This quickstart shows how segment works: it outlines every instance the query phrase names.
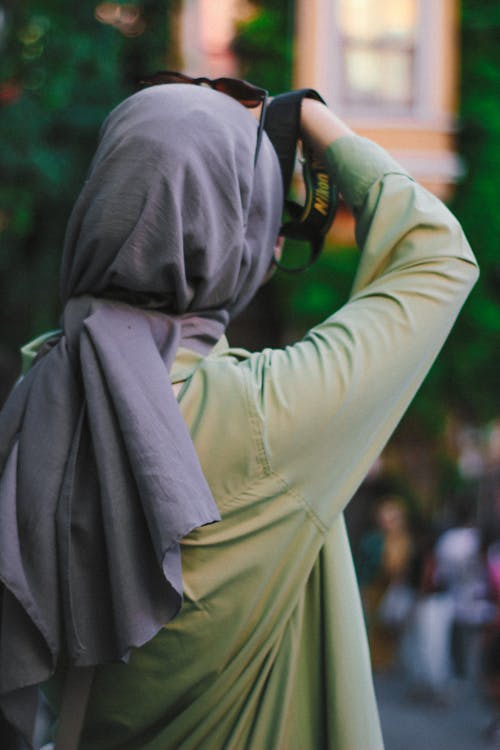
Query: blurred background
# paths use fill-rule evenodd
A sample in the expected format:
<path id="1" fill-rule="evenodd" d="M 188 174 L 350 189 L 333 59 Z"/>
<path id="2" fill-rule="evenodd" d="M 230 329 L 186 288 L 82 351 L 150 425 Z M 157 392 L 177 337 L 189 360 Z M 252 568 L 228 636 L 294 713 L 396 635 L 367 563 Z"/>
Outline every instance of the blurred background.
<path id="1" fill-rule="evenodd" d="M 500 5 L 494 0 L 259 0 L 145 0 L 141 3 L 52 0 L 0 0 L 0 404 L 19 374 L 19 345 L 59 323 L 58 266 L 66 222 L 95 147 L 99 127 L 110 108 L 135 90 L 135 81 L 142 73 L 167 68 L 199 75 L 244 77 L 276 94 L 292 87 L 313 86 L 355 130 L 381 143 L 422 183 L 446 202 L 462 223 L 483 272 L 444 349 L 408 413 L 348 509 L 347 518 L 366 614 L 388 749 L 445 750 L 500 745 L 500 571 L 500 379 L 499 375 L 500 325 L 500 212 L 498 205 L 500 162 Z M 341 207 L 320 262 L 298 278 L 278 274 L 228 332 L 232 343 L 254 348 L 291 342 L 346 300 L 358 258 L 350 215 Z"/>

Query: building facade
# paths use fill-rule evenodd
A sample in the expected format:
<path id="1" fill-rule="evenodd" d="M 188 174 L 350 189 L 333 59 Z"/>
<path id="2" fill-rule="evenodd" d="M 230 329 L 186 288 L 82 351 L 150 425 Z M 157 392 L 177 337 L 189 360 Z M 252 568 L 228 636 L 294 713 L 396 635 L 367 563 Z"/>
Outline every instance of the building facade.
<path id="1" fill-rule="evenodd" d="M 456 117 L 458 104 L 458 5 L 456 0 L 296 0 L 296 46 L 294 79 L 298 87 L 312 85 L 324 94 L 329 104 L 359 133 L 380 143 L 419 181 L 444 200 L 450 197 L 454 185 L 463 173 L 463 167 L 455 150 Z M 346 240 L 352 228 L 346 216 L 335 225 L 339 241 Z"/>
<path id="2" fill-rule="evenodd" d="M 455 150 L 456 117 L 458 104 L 458 35 L 459 13 L 457 0 L 295 0 L 294 86 L 318 88 L 331 107 L 359 133 L 381 144 L 419 181 L 445 201 L 451 196 L 454 185 L 463 173 L 463 167 Z M 184 0 L 181 13 L 180 32 L 184 69 L 194 73 L 202 71 L 209 75 L 238 75 L 238 62 L 231 50 L 235 22 L 256 10 L 245 0 Z M 353 242 L 352 219 L 342 210 L 334 225 L 331 239 L 342 244 Z"/>

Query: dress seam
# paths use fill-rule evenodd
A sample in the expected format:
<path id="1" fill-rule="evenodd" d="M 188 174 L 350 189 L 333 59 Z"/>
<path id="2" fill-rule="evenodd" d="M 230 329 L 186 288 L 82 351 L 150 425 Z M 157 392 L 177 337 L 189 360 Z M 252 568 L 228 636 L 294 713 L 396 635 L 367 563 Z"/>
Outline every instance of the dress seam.
<path id="1" fill-rule="evenodd" d="M 281 473 L 276 471 L 272 466 L 270 457 L 266 448 L 263 433 L 263 420 L 258 416 L 258 411 L 253 402 L 252 394 L 253 388 L 249 372 L 244 372 L 244 392 L 246 409 L 251 427 L 252 441 L 255 447 L 256 458 L 262 477 L 273 477 L 278 480 L 284 490 L 303 506 L 313 522 L 320 532 L 324 535 L 328 532 L 329 528 L 322 520 L 314 508 L 309 502 L 306 497 L 289 483 Z"/>

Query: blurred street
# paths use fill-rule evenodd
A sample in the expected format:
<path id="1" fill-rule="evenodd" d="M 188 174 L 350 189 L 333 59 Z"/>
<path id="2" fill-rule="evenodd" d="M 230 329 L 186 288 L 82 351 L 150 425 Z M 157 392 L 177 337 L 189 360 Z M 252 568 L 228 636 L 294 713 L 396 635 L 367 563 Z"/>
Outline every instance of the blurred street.
<path id="1" fill-rule="evenodd" d="M 433 705 L 428 702 L 410 700 L 404 680 L 398 672 L 395 670 L 376 674 L 375 680 L 386 750 L 491 750 L 500 748 L 500 744 L 496 745 L 485 737 L 485 729 L 490 724 L 491 714 L 478 692 L 471 684 L 464 681 L 456 681 L 453 686 L 452 695 L 446 705 Z"/>

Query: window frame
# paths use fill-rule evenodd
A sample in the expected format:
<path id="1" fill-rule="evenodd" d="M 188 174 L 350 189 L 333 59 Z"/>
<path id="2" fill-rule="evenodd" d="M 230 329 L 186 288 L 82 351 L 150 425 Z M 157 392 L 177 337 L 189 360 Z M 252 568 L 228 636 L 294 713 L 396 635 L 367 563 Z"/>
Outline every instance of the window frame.
<path id="1" fill-rule="evenodd" d="M 329 0 L 329 16 L 324 25 L 328 27 L 330 53 L 326 68 L 319 77 L 328 100 L 333 103 L 339 115 L 346 118 L 352 125 L 369 126 L 373 123 L 390 126 L 400 124 L 410 127 L 428 125 L 436 129 L 450 130 L 450 117 L 444 112 L 440 101 L 445 83 L 444 66 L 441 53 L 442 41 L 444 34 L 445 12 L 443 0 L 417 0 L 417 28 L 414 45 L 413 65 L 413 90 L 410 97 L 412 103 L 407 107 L 394 106 L 384 101 L 378 107 L 371 104 L 349 102 L 344 90 L 342 35 L 337 21 L 339 0 Z"/>

